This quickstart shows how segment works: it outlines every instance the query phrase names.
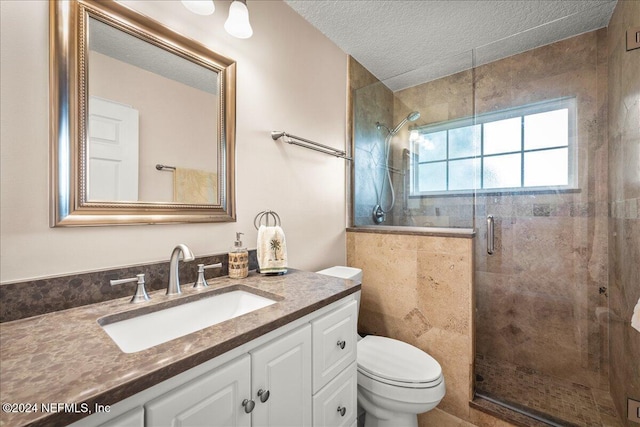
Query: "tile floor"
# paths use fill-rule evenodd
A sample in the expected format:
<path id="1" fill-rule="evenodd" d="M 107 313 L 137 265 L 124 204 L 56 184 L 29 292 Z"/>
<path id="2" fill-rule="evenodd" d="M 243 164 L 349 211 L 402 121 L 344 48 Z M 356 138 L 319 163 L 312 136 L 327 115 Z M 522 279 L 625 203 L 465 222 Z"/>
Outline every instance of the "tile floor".
<path id="1" fill-rule="evenodd" d="M 591 388 L 547 375 L 539 373 L 529 368 L 518 366 L 496 359 L 476 355 L 476 393 L 511 404 L 516 407 L 523 407 L 531 410 L 532 414 L 542 415 L 562 426 L 597 427 L 617 427 L 622 426 L 608 392 Z"/>

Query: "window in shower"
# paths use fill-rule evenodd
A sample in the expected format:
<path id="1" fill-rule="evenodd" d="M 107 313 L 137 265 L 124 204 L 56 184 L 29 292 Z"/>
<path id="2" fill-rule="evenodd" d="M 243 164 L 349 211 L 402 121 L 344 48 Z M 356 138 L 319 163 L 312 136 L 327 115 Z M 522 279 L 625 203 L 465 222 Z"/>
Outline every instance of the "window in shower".
<path id="1" fill-rule="evenodd" d="M 476 116 L 472 118 L 449 121 L 413 129 L 410 134 L 413 148 L 411 182 L 411 195 L 441 195 L 445 193 L 466 194 L 474 190 L 489 192 L 498 191 L 524 191 L 570 189 L 574 188 L 576 171 L 574 150 L 575 126 L 575 98 L 564 98 Z"/>

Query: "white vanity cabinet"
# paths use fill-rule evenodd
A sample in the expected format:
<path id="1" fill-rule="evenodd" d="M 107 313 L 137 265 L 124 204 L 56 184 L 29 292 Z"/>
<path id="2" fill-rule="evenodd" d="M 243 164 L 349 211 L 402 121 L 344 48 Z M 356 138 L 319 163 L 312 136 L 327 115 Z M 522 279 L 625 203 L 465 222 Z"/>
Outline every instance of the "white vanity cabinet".
<path id="1" fill-rule="evenodd" d="M 356 381 L 357 305 L 354 295 L 350 295 L 254 340 L 113 405 L 110 413 L 94 414 L 75 423 L 74 427 L 116 426 L 123 427 L 159 427 L 166 426 L 201 427 L 303 427 L 340 426 L 351 427 L 356 418 Z"/>

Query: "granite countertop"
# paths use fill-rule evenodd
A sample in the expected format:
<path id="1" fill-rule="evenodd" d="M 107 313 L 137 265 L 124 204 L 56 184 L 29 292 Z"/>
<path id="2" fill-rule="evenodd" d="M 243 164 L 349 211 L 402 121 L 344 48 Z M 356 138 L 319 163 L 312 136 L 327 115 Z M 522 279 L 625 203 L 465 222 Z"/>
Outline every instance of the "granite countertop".
<path id="1" fill-rule="evenodd" d="M 280 327 L 359 290 L 361 286 L 353 281 L 290 269 L 287 274 L 280 276 L 263 276 L 254 272 L 244 279 L 217 278 L 209 281 L 210 287 L 203 291 L 194 290 L 189 283 L 182 286 L 183 294 L 177 297 L 167 297 L 164 290 L 150 293 L 152 300 L 144 304 L 129 304 L 130 297 L 79 307 L 0 324 L 0 401 L 4 406 L 0 416 L 0 426 L 27 426 L 64 425 L 87 415 L 73 412 L 7 412 L 4 405 L 10 404 L 85 403 L 91 407 L 96 404 L 111 405 Z M 113 314 L 152 307 L 179 298 L 193 298 L 194 293 L 210 293 L 233 285 L 252 288 L 256 294 L 274 294 L 283 298 L 272 305 L 136 353 L 123 353 L 100 326 L 96 320 Z"/>

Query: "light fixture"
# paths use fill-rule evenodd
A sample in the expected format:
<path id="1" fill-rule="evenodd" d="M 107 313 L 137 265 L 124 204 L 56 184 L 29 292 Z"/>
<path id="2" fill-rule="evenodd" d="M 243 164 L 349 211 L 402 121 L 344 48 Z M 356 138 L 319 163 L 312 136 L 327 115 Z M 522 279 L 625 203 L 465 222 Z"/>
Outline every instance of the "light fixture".
<path id="1" fill-rule="evenodd" d="M 231 35 L 238 38 L 245 39 L 251 37 L 253 33 L 249 20 L 248 9 L 246 5 L 246 0 L 234 0 L 231 4 L 229 10 L 229 15 L 224 25 L 225 30 Z"/>
<path id="2" fill-rule="evenodd" d="M 244 39 L 250 38 L 253 33 L 249 20 L 248 7 L 247 9 L 246 0 L 233 0 L 229 9 L 229 15 L 224 25 L 225 30 L 231 35 L 237 38 Z M 193 13 L 200 15 L 210 15 L 214 13 L 215 9 L 214 0 L 181 0 L 182 5 Z"/>
<path id="3" fill-rule="evenodd" d="M 213 0 L 181 0 L 181 3 L 190 11 L 196 14 L 201 15 L 210 15 L 214 13 L 215 9 L 215 5 Z"/>

